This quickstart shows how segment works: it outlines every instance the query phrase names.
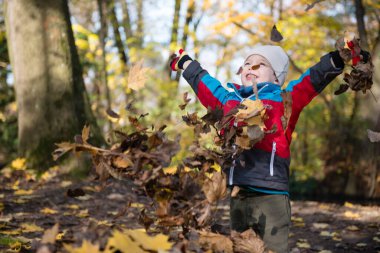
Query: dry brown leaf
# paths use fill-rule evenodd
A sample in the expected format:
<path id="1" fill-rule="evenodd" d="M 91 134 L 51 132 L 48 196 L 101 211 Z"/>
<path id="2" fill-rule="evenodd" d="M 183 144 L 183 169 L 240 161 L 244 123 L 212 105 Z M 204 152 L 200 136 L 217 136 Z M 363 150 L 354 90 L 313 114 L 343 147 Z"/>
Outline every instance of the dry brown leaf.
<path id="1" fill-rule="evenodd" d="M 282 118 L 281 117 L 282 125 L 282 126 L 284 130 L 285 131 L 287 127 L 291 116 L 292 108 L 292 97 L 291 92 L 287 92 L 285 91 L 281 93 L 281 96 L 283 101 L 284 111 L 284 116 L 283 114 L 284 119 Z"/>
<path id="2" fill-rule="evenodd" d="M 52 228 L 48 229 L 45 231 L 41 241 L 42 244 L 46 244 L 49 243 L 54 244 L 56 240 L 56 237 L 58 233 L 59 229 L 59 225 L 57 222 Z"/>
<path id="3" fill-rule="evenodd" d="M 183 98 L 184 104 L 179 105 L 179 107 L 182 111 L 183 110 L 185 109 L 187 105 L 191 100 L 192 99 L 188 98 L 188 92 L 186 92 L 183 94 Z"/>
<path id="4" fill-rule="evenodd" d="M 202 246 L 207 248 L 208 249 L 212 250 L 212 252 L 216 252 L 233 253 L 233 244 L 231 240 L 227 237 L 223 235 L 210 232 L 203 231 L 199 231 L 200 239 L 199 237 L 199 242 Z"/>
<path id="5" fill-rule="evenodd" d="M 272 28 L 271 32 L 271 36 L 270 37 L 271 41 L 278 42 L 282 41 L 283 40 L 283 36 L 282 35 L 278 30 L 275 24 Z"/>
<path id="6" fill-rule="evenodd" d="M 82 130 L 82 137 L 83 143 L 85 143 L 86 144 L 88 139 L 89 139 L 90 130 L 90 126 L 87 126 L 85 125 Z"/>
<path id="7" fill-rule="evenodd" d="M 261 100 L 252 100 L 248 99 L 243 101 L 240 106 L 242 107 L 236 114 L 236 119 L 239 121 L 245 121 L 253 117 L 257 116 L 261 116 L 261 112 L 265 110 L 265 108 Z"/>
<path id="8" fill-rule="evenodd" d="M 130 159 L 130 158 L 125 155 L 121 155 L 121 156 L 114 157 L 112 164 L 114 167 L 124 169 L 133 166 L 134 164 Z"/>
<path id="9" fill-rule="evenodd" d="M 139 61 L 131 67 L 131 68 L 128 75 L 128 88 L 135 90 L 138 90 L 144 87 L 145 85 L 145 83 L 148 78 L 148 74 L 150 71 L 150 69 L 148 68 L 144 68 L 143 65 L 143 60 L 141 60 Z"/>
<path id="10" fill-rule="evenodd" d="M 208 221 L 211 216 L 211 205 L 207 203 L 206 205 L 201 211 L 202 214 L 196 219 L 199 226 L 204 226 Z"/>
<path id="11" fill-rule="evenodd" d="M 240 233 L 233 231 L 231 233 L 231 237 L 233 242 L 233 246 L 234 252 L 245 253 L 264 253 L 265 251 L 265 246 L 264 241 L 257 236 L 255 232 L 251 229 L 250 229 Z"/>
<path id="12" fill-rule="evenodd" d="M 209 203 L 213 203 L 225 197 L 226 195 L 227 190 L 226 183 L 226 177 L 224 173 L 222 172 L 214 172 L 212 177 L 211 179 L 207 178 L 206 179 L 202 187 L 202 189 Z"/>
<path id="13" fill-rule="evenodd" d="M 112 110 L 113 109 L 108 108 L 106 111 L 107 115 L 112 118 L 119 119 L 120 117 L 121 116 Z"/>
<path id="14" fill-rule="evenodd" d="M 238 186 L 234 186 L 231 193 L 231 197 L 236 197 L 240 190 L 240 187 Z"/>

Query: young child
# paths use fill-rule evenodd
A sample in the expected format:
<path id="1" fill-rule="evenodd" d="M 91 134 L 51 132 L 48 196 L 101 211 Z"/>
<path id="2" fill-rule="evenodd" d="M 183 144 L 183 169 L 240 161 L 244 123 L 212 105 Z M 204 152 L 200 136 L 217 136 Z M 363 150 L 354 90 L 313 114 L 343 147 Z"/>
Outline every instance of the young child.
<path id="1" fill-rule="evenodd" d="M 337 76 L 343 72 L 344 63 L 337 50 L 322 57 L 319 62 L 302 74 L 299 79 L 291 81 L 283 91 L 281 87 L 285 81 L 289 66 L 289 59 L 282 47 L 270 45 L 254 47 L 239 71 L 241 78 L 242 86 L 232 83 L 228 83 L 226 88 L 201 67 L 197 61 L 191 59 L 184 51 L 180 50 L 180 55 L 172 60 L 170 65 L 173 70 L 184 69 L 183 76 L 191 86 L 202 104 L 207 108 L 222 108 L 225 114 L 247 99 L 256 100 L 252 85 L 253 81 L 257 82 L 258 97 L 265 105 L 269 105 L 267 111 L 268 119 L 264 122 L 266 129 L 271 129 L 276 123 L 277 131 L 271 134 L 266 134 L 264 138 L 250 149 L 242 152 L 232 167 L 227 169 L 228 186 L 238 185 L 241 189 L 236 197 L 231 198 L 230 209 L 231 229 L 242 232 L 250 228 L 254 229 L 264 241 L 268 249 L 277 252 L 288 252 L 288 237 L 291 214 L 289 196 L 289 174 L 291 137 L 300 113 L 305 106 L 317 95 Z M 292 109 L 288 124 L 284 130 L 281 119 L 284 114 L 284 107 L 281 93 L 285 91 L 290 92 L 292 99 Z"/>

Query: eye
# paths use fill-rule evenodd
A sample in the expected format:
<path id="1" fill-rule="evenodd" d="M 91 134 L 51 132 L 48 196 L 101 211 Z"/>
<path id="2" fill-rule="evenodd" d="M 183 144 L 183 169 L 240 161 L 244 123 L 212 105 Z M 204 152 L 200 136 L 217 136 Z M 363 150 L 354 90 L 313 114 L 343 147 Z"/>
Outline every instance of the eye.
<path id="1" fill-rule="evenodd" d="M 249 61 L 248 63 L 247 61 L 244 65 L 246 66 L 250 65 Z"/>

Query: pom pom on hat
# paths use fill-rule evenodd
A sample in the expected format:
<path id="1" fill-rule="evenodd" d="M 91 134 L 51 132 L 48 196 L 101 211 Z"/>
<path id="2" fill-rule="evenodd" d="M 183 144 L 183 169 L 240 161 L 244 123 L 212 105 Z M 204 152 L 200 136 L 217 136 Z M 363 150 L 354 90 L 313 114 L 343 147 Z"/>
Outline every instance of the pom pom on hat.
<path id="1" fill-rule="evenodd" d="M 268 45 L 264 45 L 262 46 L 258 46 L 252 49 L 250 56 L 253 55 L 258 55 L 262 56 L 267 59 L 275 73 L 276 76 L 279 82 L 280 87 L 284 84 L 288 71 L 289 67 L 289 58 L 283 49 L 279 46 Z"/>

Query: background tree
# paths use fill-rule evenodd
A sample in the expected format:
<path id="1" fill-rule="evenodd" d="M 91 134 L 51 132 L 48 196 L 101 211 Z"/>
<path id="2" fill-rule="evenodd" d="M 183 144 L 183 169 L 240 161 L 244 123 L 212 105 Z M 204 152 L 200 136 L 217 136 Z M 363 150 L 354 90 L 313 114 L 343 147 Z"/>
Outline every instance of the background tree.
<path id="1" fill-rule="evenodd" d="M 96 123 L 91 111 L 82 76 L 81 67 L 74 43 L 67 0 L 31 0 L 23 0 L 19 1 L 5 1 L 5 12 L 7 28 L 7 35 L 9 52 L 15 84 L 18 110 L 18 126 L 19 154 L 27 158 L 30 167 L 39 169 L 46 168 L 51 162 L 51 154 L 55 143 L 70 139 L 76 134 L 80 132 L 83 126 L 87 123 L 91 124 L 96 133 Z"/>

